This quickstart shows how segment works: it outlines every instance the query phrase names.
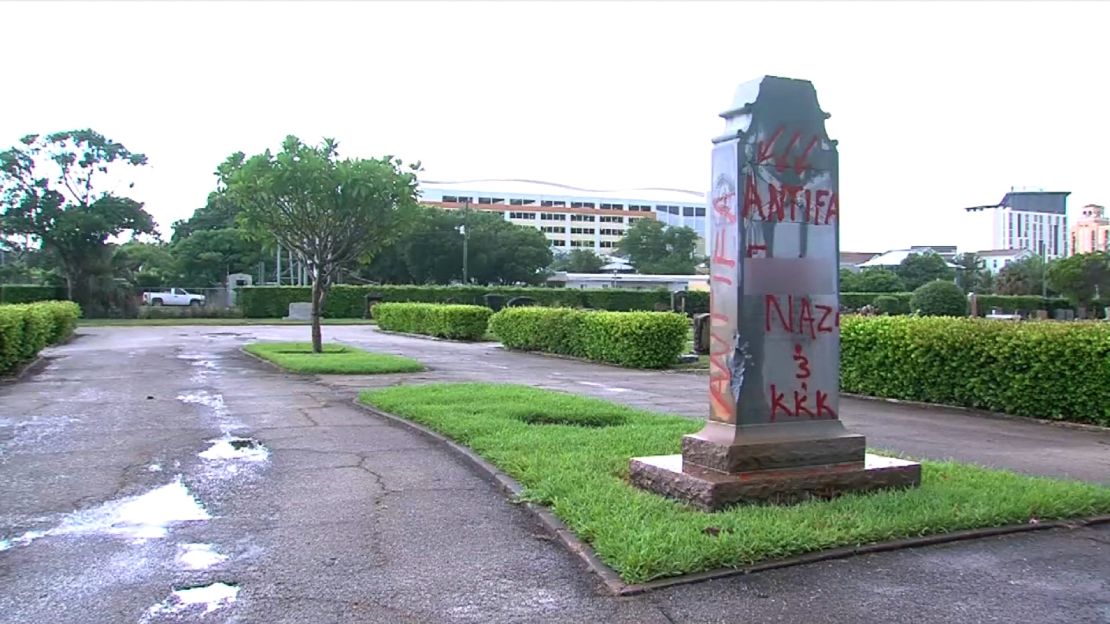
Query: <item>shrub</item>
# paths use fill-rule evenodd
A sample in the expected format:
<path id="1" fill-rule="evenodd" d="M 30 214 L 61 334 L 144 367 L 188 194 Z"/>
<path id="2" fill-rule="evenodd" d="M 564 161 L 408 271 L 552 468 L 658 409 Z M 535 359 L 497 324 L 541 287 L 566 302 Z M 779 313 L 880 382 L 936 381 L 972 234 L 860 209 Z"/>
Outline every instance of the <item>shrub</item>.
<path id="1" fill-rule="evenodd" d="M 887 315 L 909 314 L 909 303 L 906 299 L 893 295 L 880 295 L 875 298 L 873 304 L 879 313 Z"/>
<path id="2" fill-rule="evenodd" d="M 841 325 L 841 389 L 846 392 L 901 399 L 962 406 L 1033 417 L 1110 425 L 1110 325 L 1103 323 L 1007 322 L 958 318 L 865 317 L 844 316 Z"/>
<path id="3" fill-rule="evenodd" d="M 452 339 L 469 340 L 479 340 L 485 335 L 492 310 L 482 306 L 457 304 L 443 305 L 416 303 L 381 303 L 374 306 L 373 315 L 379 327 L 385 330 L 428 335 Z"/>
<path id="4" fill-rule="evenodd" d="M 965 316 L 967 312 L 968 301 L 966 296 L 963 292 L 955 283 L 943 280 L 935 280 L 921 286 L 915 290 L 910 301 L 910 310 L 926 316 Z"/>
<path id="5" fill-rule="evenodd" d="M 671 365 L 685 349 L 690 324 L 684 315 L 667 312 L 612 312 L 588 311 L 559 308 L 508 308 L 497 313 L 491 318 L 490 329 L 506 347 L 517 349 L 566 355 L 637 368 L 663 368 Z"/>
<path id="6" fill-rule="evenodd" d="M 0 304 L 6 304 L 29 303 L 65 299 L 65 289 L 61 287 L 40 285 L 5 284 L 0 284 Z"/>
<path id="7" fill-rule="evenodd" d="M 45 346 L 59 342 L 71 334 L 81 311 L 76 304 L 66 301 L 50 301 L 30 304 L 0 305 L 0 373 L 10 372 L 23 363 L 33 358 Z"/>

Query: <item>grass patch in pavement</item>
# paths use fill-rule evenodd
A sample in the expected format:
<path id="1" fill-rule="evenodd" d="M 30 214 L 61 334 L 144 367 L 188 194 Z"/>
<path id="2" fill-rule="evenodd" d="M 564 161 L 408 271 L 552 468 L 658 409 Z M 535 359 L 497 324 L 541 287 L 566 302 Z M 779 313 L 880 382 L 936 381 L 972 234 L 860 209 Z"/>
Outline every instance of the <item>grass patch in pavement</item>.
<path id="1" fill-rule="evenodd" d="M 279 318 L 181 318 L 139 319 L 79 319 L 78 327 L 127 326 L 243 326 L 266 325 L 310 325 L 310 321 L 290 320 Z M 371 319 L 352 318 L 348 319 L 338 318 L 334 319 L 322 319 L 322 325 L 371 325 L 376 323 Z"/>
<path id="2" fill-rule="evenodd" d="M 287 370 L 298 373 L 315 374 L 374 374 L 416 372 L 424 370 L 423 365 L 415 360 L 391 354 L 373 353 L 345 345 L 335 344 L 325 344 L 323 353 L 318 354 L 312 353 L 311 344 L 298 342 L 258 342 L 249 344 L 244 347 L 247 352 L 267 360 Z"/>
<path id="3" fill-rule="evenodd" d="M 523 386 L 471 383 L 410 385 L 361 392 L 361 402 L 424 425 L 466 445 L 523 484 L 527 499 L 547 506 L 583 540 L 590 543 L 602 560 L 630 583 L 724 567 L 741 567 L 762 561 L 837 547 L 970 529 L 1110 513 L 1110 488 L 1085 483 L 1028 476 L 953 462 L 924 462 L 921 488 L 854 495 L 784 507 L 766 505 L 737 507 L 709 514 L 632 487 L 625 480 L 630 457 L 679 453 L 681 436 L 701 429 L 701 422 L 642 411 L 604 401 Z M 559 420 L 587 425 L 552 423 Z"/>

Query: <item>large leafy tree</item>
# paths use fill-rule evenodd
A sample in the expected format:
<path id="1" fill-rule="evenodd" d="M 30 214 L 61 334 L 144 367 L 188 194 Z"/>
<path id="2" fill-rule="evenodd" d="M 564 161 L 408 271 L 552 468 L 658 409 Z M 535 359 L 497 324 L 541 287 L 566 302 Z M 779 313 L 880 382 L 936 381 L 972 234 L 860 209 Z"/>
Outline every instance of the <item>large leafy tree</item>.
<path id="1" fill-rule="evenodd" d="M 925 284 L 937 280 L 951 281 L 954 277 L 954 272 L 940 255 L 930 252 L 916 253 L 908 255 L 894 271 L 902 278 L 906 290 L 913 291 Z"/>
<path id="2" fill-rule="evenodd" d="M 994 290 L 996 294 L 1005 295 L 1042 295 L 1046 268 L 1041 256 L 1031 256 L 1024 259 L 1008 263 L 1000 270 L 994 280 Z"/>
<path id="3" fill-rule="evenodd" d="M 992 284 L 991 274 L 986 268 L 984 260 L 975 253 L 969 252 L 957 256 L 954 263 L 959 267 L 956 271 L 956 284 L 966 293 L 982 293 L 989 292 Z"/>
<path id="4" fill-rule="evenodd" d="M 0 153 L 0 197 L 4 210 L 0 228 L 6 236 L 25 236 L 32 246 L 38 246 L 53 259 L 64 277 L 69 297 L 83 304 L 90 302 L 92 292 L 112 270 L 110 239 L 125 234 L 155 234 L 153 219 L 140 202 L 106 189 L 118 185 L 122 168 L 146 165 L 147 156 L 134 152 L 91 129 L 24 136 L 18 145 Z"/>
<path id="5" fill-rule="evenodd" d="M 561 254 L 555 258 L 551 265 L 552 270 L 569 272 L 574 273 L 598 273 L 606 263 L 604 259 L 598 255 L 593 250 L 587 249 L 573 249 L 569 253 Z"/>
<path id="6" fill-rule="evenodd" d="M 229 273 L 250 273 L 259 263 L 263 256 L 262 244 L 245 230 L 236 228 L 198 230 L 174 243 L 172 247 L 181 286 L 208 287 L 224 284 Z"/>
<path id="7" fill-rule="evenodd" d="M 1104 294 L 1110 293 L 1110 256 L 1104 251 L 1084 254 L 1079 254 L 1051 262 L 1047 268 L 1047 280 L 1050 287 L 1079 305 L 1088 305 Z"/>
<path id="8" fill-rule="evenodd" d="M 543 270 L 551 261 L 552 255 L 545 237 L 539 230 L 506 222 L 499 214 L 481 211 L 444 210 L 430 207 L 421 207 L 395 242 L 374 257 L 371 263 L 357 272 L 358 277 L 377 281 L 397 283 L 448 283 L 462 279 L 463 245 L 462 226 L 468 232 L 467 251 L 468 277 L 474 282 L 482 284 L 538 283 L 544 275 Z"/>
<path id="9" fill-rule="evenodd" d="M 905 283 L 897 273 L 886 269 L 878 268 L 869 268 L 863 270 L 858 277 L 858 285 L 861 292 L 899 292 L 907 290 Z"/>
<path id="10" fill-rule="evenodd" d="M 306 144 L 294 136 L 288 136 L 278 153 L 266 152 L 247 158 L 242 154 L 234 154 L 221 167 L 222 183 L 229 199 L 238 205 L 243 224 L 259 237 L 270 237 L 299 256 L 306 265 L 312 282 L 311 309 L 313 352 L 322 352 L 320 316 L 327 293 L 342 267 L 359 259 L 368 260 L 394 239 L 407 210 L 415 205 L 418 164 L 405 171 L 402 161 L 391 156 L 374 159 L 339 159 L 337 142 L 329 138 L 316 147 Z"/>
<path id="11" fill-rule="evenodd" d="M 149 288 L 170 286 L 176 275 L 176 263 L 170 246 L 164 243 L 148 243 L 137 241 L 130 241 L 115 249 L 112 260 L 114 274 L 133 285 L 145 288 Z"/>
<path id="12" fill-rule="evenodd" d="M 652 274 L 694 274 L 696 266 L 700 260 L 695 254 L 697 239 L 697 234 L 693 229 L 685 227 L 667 227 L 662 222 L 652 219 L 640 219 L 629 228 L 619 244 L 619 251 L 626 256 L 637 272 Z"/>

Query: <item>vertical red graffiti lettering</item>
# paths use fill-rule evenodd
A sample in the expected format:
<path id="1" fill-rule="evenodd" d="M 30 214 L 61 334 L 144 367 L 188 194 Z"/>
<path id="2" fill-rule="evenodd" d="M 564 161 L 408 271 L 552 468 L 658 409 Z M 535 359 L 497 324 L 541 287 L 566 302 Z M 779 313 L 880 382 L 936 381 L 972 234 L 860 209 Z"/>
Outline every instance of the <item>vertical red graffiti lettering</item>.
<path id="1" fill-rule="evenodd" d="M 771 408 L 770 421 L 773 422 L 776 420 L 780 409 L 786 416 L 792 416 L 794 415 L 788 406 L 784 403 L 785 393 L 778 392 L 775 384 L 770 384 L 771 402 Z"/>
<path id="2" fill-rule="evenodd" d="M 796 344 L 794 350 L 793 360 L 798 363 L 798 371 L 794 376 L 798 379 L 808 379 L 811 375 L 811 371 L 809 365 L 809 359 L 804 355 L 802 345 L 800 344 Z"/>
<path id="3" fill-rule="evenodd" d="M 825 215 L 824 224 L 828 225 L 834 217 L 838 220 L 839 216 L 839 210 L 838 193 L 833 192 L 830 197 L 828 210 Z"/>
<path id="4" fill-rule="evenodd" d="M 767 246 L 763 244 L 749 244 L 747 247 L 746 257 L 750 258 L 757 257 L 756 254 L 760 252 L 766 252 Z"/>
<path id="5" fill-rule="evenodd" d="M 815 192 L 814 213 L 819 213 L 826 208 L 826 202 L 828 197 L 831 193 L 831 191 L 824 189 L 820 189 Z M 817 218 L 815 215 L 814 219 L 814 223 L 817 224 Z"/>
<path id="6" fill-rule="evenodd" d="M 794 416 L 800 416 L 805 415 L 811 418 L 815 417 L 814 412 L 807 407 L 806 404 L 808 400 L 808 393 L 801 393 L 796 390 L 793 392 L 794 398 Z"/>
<path id="7" fill-rule="evenodd" d="M 819 304 L 814 307 L 821 313 L 821 315 L 817 325 L 817 331 L 821 333 L 830 333 L 834 331 L 833 319 L 832 318 L 833 307 L 828 305 L 821 305 Z"/>
<path id="8" fill-rule="evenodd" d="M 775 166 L 780 169 L 785 169 L 789 167 L 788 157 L 790 152 L 797 144 L 801 136 L 801 132 L 795 132 L 792 136 L 783 152 L 775 158 Z"/>
<path id="9" fill-rule="evenodd" d="M 772 135 L 768 141 L 759 141 L 758 145 L 757 164 L 760 164 L 772 158 L 774 146 L 775 143 L 785 130 L 785 126 L 779 126 Z"/>
<path id="10" fill-rule="evenodd" d="M 793 333 L 793 299 L 792 295 L 788 295 L 788 312 L 784 314 L 777 296 L 773 294 L 767 294 L 765 297 L 765 331 L 769 334 L 772 330 L 772 318 L 771 311 L 773 307 L 783 328 L 789 333 Z"/>
<path id="11" fill-rule="evenodd" d="M 755 179 L 752 173 L 746 178 L 744 201 L 742 212 L 742 217 L 745 219 L 751 218 L 753 206 L 757 210 L 761 218 L 765 218 L 763 205 L 756 185 Z"/>
<path id="12" fill-rule="evenodd" d="M 783 192 L 777 189 L 773 183 L 768 183 L 769 199 L 767 212 L 770 218 L 775 219 L 779 222 L 783 222 L 785 218 L 784 207 L 784 197 Z"/>
<path id="13" fill-rule="evenodd" d="M 794 160 L 794 171 L 800 175 L 809 164 L 808 159 L 809 155 L 819 140 L 819 135 L 814 135 L 800 156 Z"/>
<path id="14" fill-rule="evenodd" d="M 831 418 L 837 418 L 837 415 L 828 404 L 829 396 L 828 394 L 822 391 L 818 390 L 816 394 L 816 403 L 817 417 L 824 417 L 826 413 Z"/>
<path id="15" fill-rule="evenodd" d="M 735 193 L 727 193 L 714 199 L 713 204 L 713 208 L 716 213 L 724 217 L 728 223 L 734 223 L 736 220 L 736 216 L 730 207 L 730 203 L 733 197 L 735 197 Z"/>
<path id="16" fill-rule="evenodd" d="M 798 333 L 805 333 L 808 324 L 808 332 L 812 338 L 816 338 L 816 332 L 815 321 L 812 308 L 811 303 L 808 297 L 802 297 L 798 319 Z"/>

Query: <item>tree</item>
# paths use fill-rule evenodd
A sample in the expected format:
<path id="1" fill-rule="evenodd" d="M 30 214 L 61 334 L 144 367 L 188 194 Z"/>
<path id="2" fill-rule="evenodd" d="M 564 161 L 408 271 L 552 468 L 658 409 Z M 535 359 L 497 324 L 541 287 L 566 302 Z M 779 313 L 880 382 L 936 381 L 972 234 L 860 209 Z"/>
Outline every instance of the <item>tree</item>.
<path id="1" fill-rule="evenodd" d="M 313 353 L 322 353 L 320 316 L 327 294 L 341 267 L 360 259 L 367 260 L 393 240 L 406 211 L 415 206 L 418 164 L 403 172 L 401 160 L 390 156 L 374 159 L 339 159 L 337 143 L 331 138 L 316 146 L 310 146 L 290 134 L 277 154 L 267 151 L 247 159 L 241 152 L 233 155 L 219 168 L 228 197 L 240 207 L 242 223 L 256 235 L 270 237 L 302 258 L 306 265 L 312 282 L 311 309 Z"/>
<path id="2" fill-rule="evenodd" d="M 111 268 L 111 250 L 108 246 L 108 239 L 126 234 L 155 234 L 154 221 L 139 201 L 104 190 L 98 182 L 118 180 L 119 166 L 141 166 L 147 163 L 146 155 L 135 153 L 91 129 L 24 136 L 20 145 L 0 153 L 0 187 L 4 212 L 0 228 L 5 234 L 26 236 L 54 259 L 64 277 L 69 297 L 83 304 L 89 303 L 92 289 Z"/>
<path id="3" fill-rule="evenodd" d="M 640 219 L 629 228 L 619 244 L 619 251 L 628 257 L 629 261 L 638 273 L 677 274 L 693 274 L 700 259 L 695 256 L 697 234 L 693 229 L 685 227 L 667 227 L 662 222 L 652 219 Z"/>
<path id="4" fill-rule="evenodd" d="M 173 225 L 173 233 L 171 242 L 175 243 L 199 231 L 229 229 L 238 227 L 237 218 L 240 211 L 238 206 L 234 204 L 226 194 L 214 192 L 210 193 L 205 206 L 196 209 L 189 219 L 178 220 Z M 217 171 L 217 176 L 221 175 Z"/>
<path id="5" fill-rule="evenodd" d="M 150 288 L 168 286 L 176 278 L 175 260 L 170 246 L 164 243 L 145 243 L 137 241 L 130 241 L 115 249 L 112 258 L 113 272 L 116 276 L 124 279 L 130 284 L 144 288 Z"/>
<path id="6" fill-rule="evenodd" d="M 474 283 L 487 284 L 539 283 L 544 275 L 543 270 L 551 261 L 552 255 L 546 237 L 536 228 L 516 225 L 506 221 L 499 214 L 483 211 L 466 211 L 421 207 L 405 229 L 393 243 L 376 255 L 371 263 L 356 273 L 361 278 L 394 283 L 448 283 L 462 279 L 463 237 L 459 230 L 464 224 L 468 233 L 468 276 Z"/>
<path id="7" fill-rule="evenodd" d="M 895 270 L 898 275 L 903 281 L 906 289 L 913 291 L 925 283 L 937 280 L 952 280 L 954 276 L 952 270 L 940 255 L 932 252 L 916 253 L 908 255 Z"/>
<path id="8" fill-rule="evenodd" d="M 1056 291 L 1071 299 L 1076 305 L 1087 306 L 1103 294 L 1110 292 L 1110 256 L 1104 251 L 1084 254 L 1078 254 L 1049 263 L 1047 269 L 1048 284 Z"/>
<path id="9" fill-rule="evenodd" d="M 956 271 L 956 283 L 965 293 L 982 293 L 989 292 L 991 285 L 991 275 L 985 266 L 985 262 L 977 254 L 969 252 L 958 255 L 955 260 L 955 264 L 959 267 Z"/>
<path id="10" fill-rule="evenodd" d="M 248 273 L 256 267 L 262 258 L 263 248 L 259 241 L 250 237 L 247 231 L 237 228 L 197 230 L 187 237 L 179 239 L 172 247 L 181 286 L 209 287 L 224 284 L 229 273 Z"/>
<path id="11" fill-rule="evenodd" d="M 565 254 L 561 254 L 555 258 L 551 265 L 552 270 L 576 273 L 598 273 L 606 263 L 604 259 L 597 255 L 593 250 L 587 249 L 576 248 Z"/>
<path id="12" fill-rule="evenodd" d="M 861 282 L 859 273 L 846 268 L 839 269 L 839 288 L 840 292 L 864 292 L 860 286 Z"/>
<path id="13" fill-rule="evenodd" d="M 1038 256 L 1031 256 L 1026 258 L 1008 263 L 1000 270 L 994 280 L 994 290 L 996 294 L 1005 295 L 1041 295 L 1043 290 L 1043 280 L 1045 273 L 1044 261 Z"/>
<path id="14" fill-rule="evenodd" d="M 913 312 L 928 316 L 963 316 L 967 314 L 968 301 L 966 296 L 960 288 L 953 282 L 944 280 L 937 280 L 923 285 L 914 291 L 910 303 L 910 307 Z"/>
<path id="15" fill-rule="evenodd" d="M 906 288 L 904 281 L 897 273 L 886 269 L 878 268 L 870 268 L 862 271 L 858 277 L 859 292 L 904 292 Z"/>

